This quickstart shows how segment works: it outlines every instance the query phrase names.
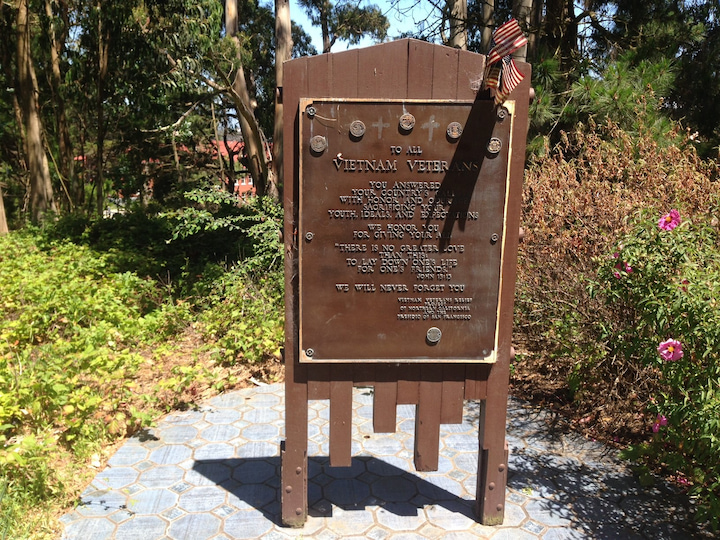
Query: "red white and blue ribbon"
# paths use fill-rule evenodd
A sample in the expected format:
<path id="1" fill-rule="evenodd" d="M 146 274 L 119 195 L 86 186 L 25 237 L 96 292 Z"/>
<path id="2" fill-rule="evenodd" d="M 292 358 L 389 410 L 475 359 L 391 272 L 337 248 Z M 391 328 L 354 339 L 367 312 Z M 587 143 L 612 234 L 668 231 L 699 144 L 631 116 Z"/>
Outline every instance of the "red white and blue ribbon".
<path id="1" fill-rule="evenodd" d="M 501 104 L 518 84 L 523 80 L 524 76 L 518 69 L 510 55 L 527 44 L 527 39 L 522 32 L 517 20 L 512 19 L 495 29 L 493 33 L 493 40 L 492 47 L 487 57 L 487 64 L 485 76 L 485 87 L 495 89 L 495 104 Z"/>

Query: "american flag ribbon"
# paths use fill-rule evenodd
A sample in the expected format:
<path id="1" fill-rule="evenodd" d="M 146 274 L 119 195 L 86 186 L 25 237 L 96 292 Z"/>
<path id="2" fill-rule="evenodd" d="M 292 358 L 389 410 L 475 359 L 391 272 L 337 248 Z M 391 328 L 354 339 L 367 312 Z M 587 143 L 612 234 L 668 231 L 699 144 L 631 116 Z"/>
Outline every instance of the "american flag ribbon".
<path id="1" fill-rule="evenodd" d="M 514 61 L 510 56 L 514 52 L 527 44 L 527 38 L 524 36 L 517 20 L 511 19 L 493 31 L 493 45 L 487 57 L 487 66 L 485 76 L 485 87 L 496 89 L 495 100 L 496 104 L 502 103 L 517 85 L 523 80 L 524 76 L 518 69 Z"/>

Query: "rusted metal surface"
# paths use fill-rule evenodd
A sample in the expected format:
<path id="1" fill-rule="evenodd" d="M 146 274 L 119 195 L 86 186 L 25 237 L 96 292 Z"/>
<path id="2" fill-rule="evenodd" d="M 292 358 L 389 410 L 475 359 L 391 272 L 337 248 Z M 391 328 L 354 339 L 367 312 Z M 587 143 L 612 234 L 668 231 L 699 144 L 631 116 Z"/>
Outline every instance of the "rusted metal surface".
<path id="1" fill-rule="evenodd" d="M 281 517 L 286 526 L 302 526 L 307 516 L 307 399 L 329 399 L 332 407 L 330 452 L 333 466 L 350 463 L 352 410 L 347 398 L 351 386 L 374 386 L 374 427 L 378 432 L 395 430 L 397 404 L 417 404 L 416 466 L 426 471 L 437 466 L 439 423 L 460 421 L 462 399 L 484 400 L 480 430 L 477 505 L 478 519 L 487 525 L 503 521 L 506 473 L 505 428 L 517 243 L 529 86 L 529 65 L 517 64 L 527 77 L 509 98 L 516 104 L 505 119 L 492 118 L 490 96 L 478 92 L 484 70 L 484 56 L 413 40 L 402 40 L 361 50 L 298 59 L 285 63 L 284 111 L 286 150 L 284 170 L 286 297 L 286 439 L 282 451 Z M 306 200 L 301 171 L 311 157 L 310 144 L 301 100 L 307 98 L 314 102 L 386 101 L 390 103 L 418 100 L 429 105 L 478 103 L 483 121 L 479 133 L 484 142 L 483 171 L 462 196 L 474 203 L 475 189 L 490 162 L 510 164 L 501 232 L 486 231 L 504 254 L 497 263 L 500 280 L 492 279 L 497 307 L 492 339 L 478 336 L 475 330 L 456 333 L 432 319 L 416 330 L 424 342 L 413 349 L 398 347 L 389 355 L 378 348 L 371 354 L 354 354 L 349 347 L 334 343 L 334 353 L 326 355 L 326 342 L 338 341 L 321 321 L 301 318 L 301 278 L 322 270 L 336 292 L 335 284 L 347 282 L 320 268 L 336 255 L 335 239 L 327 240 L 327 221 L 306 228 L 301 218 L 306 217 L 304 202 L 312 210 L 327 210 L 325 202 Z M 345 143 L 348 147 L 360 145 L 378 128 L 373 121 L 357 117 L 348 122 Z M 458 147 L 469 141 L 467 121 L 444 119 L 443 138 Z M 342 331 L 361 351 L 378 336 L 379 325 L 369 320 L 368 327 Z M 398 117 L 394 137 L 414 137 L 422 128 L 421 113 L 407 111 L 415 117 L 413 127 L 409 118 L 402 128 Z M 328 147 L 315 150 L 334 159 L 337 134 L 330 131 L 312 134 L 323 136 Z M 484 258 L 491 246 L 472 247 L 483 268 L 493 267 Z M 487 146 L 493 136 L 501 140 L 500 151 L 491 158 Z M 453 224 L 453 234 L 470 235 L 474 229 Z M 314 254 L 305 249 L 318 240 L 327 247 Z M 363 308 L 379 316 L 378 306 L 366 299 Z M 489 343 L 493 351 L 485 357 L 480 342 Z M 323 279 L 310 277 L 310 285 L 321 288 Z M 498 125 L 504 130 L 509 117 L 514 122 L 507 132 L 495 131 Z M 411 332 L 403 330 L 399 337 L 407 342 Z M 359 312 L 337 304 L 353 317 Z M 453 340 L 452 351 L 440 350 Z M 338 357 L 339 362 L 323 361 L 331 356 Z M 381 313 L 401 313 L 397 307 Z M 312 306 L 323 309 L 324 299 Z M 422 356 L 430 347 L 434 354 Z M 344 229 L 330 234 L 345 235 Z M 469 267 L 478 262 L 463 261 Z M 322 182 L 317 176 L 309 182 Z M 307 349 L 314 349 L 308 358 Z"/>
<path id="2" fill-rule="evenodd" d="M 375 101 L 311 99 L 300 100 L 300 219 L 299 226 L 300 362 L 365 361 L 377 362 L 444 361 L 451 362 L 494 361 L 495 340 L 506 200 L 511 118 L 499 121 L 492 101 L 477 101 L 463 104 L 434 101 Z M 402 127 L 409 110 L 417 122 L 412 128 Z M 490 152 L 491 141 L 506 141 Z"/>

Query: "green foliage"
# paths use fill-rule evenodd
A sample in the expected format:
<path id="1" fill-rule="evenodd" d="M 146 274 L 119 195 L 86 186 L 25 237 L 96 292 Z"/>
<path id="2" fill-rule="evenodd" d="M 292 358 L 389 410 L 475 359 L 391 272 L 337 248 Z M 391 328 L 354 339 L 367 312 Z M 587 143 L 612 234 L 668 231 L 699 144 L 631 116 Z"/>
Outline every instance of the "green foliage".
<path id="1" fill-rule="evenodd" d="M 673 230 L 663 230 L 658 225 L 658 216 L 646 213 L 644 219 L 638 221 L 628 235 L 620 239 L 616 256 L 608 256 L 598 274 L 599 280 L 592 293 L 601 297 L 615 314 L 602 329 L 601 338 L 606 345 L 608 355 L 626 362 L 650 366 L 657 378 L 657 392 L 648 408 L 654 420 L 653 430 L 656 434 L 644 457 L 678 472 L 692 484 L 692 492 L 700 502 L 700 519 L 710 519 L 714 528 L 720 527 L 720 482 L 720 361 L 720 307 L 716 304 L 720 293 L 720 236 L 706 215 L 692 221 L 683 216 L 683 222 Z M 662 359 L 657 347 L 668 339 L 677 340 L 682 346 L 683 356 L 678 359 Z"/>
<path id="2" fill-rule="evenodd" d="M 218 358 L 225 363 L 245 362 L 256 363 L 271 357 L 279 357 L 283 340 L 284 304 L 283 246 L 281 241 L 282 213 L 280 206 L 269 198 L 253 200 L 248 209 L 253 213 L 242 217 L 246 233 L 252 240 L 253 249 L 229 272 L 216 281 L 205 300 L 214 307 L 203 312 L 201 317 L 206 335 L 218 344 Z"/>
<path id="3" fill-rule="evenodd" d="M 379 42 L 386 38 L 389 25 L 387 18 L 376 5 L 361 6 L 359 2 L 352 2 L 345 0 L 335 3 L 328 0 L 301 0 L 300 4 L 305 10 L 311 22 L 322 29 L 323 36 L 325 52 L 330 52 L 329 48 L 333 46 L 338 39 L 346 41 L 351 44 L 357 44 L 365 36 L 371 36 Z"/>
<path id="4" fill-rule="evenodd" d="M 608 64 L 601 74 L 587 73 L 572 82 L 561 72 L 558 60 L 551 56 L 534 66 L 533 81 L 536 92 L 536 100 L 531 104 L 530 119 L 529 152 L 536 154 L 541 153 L 547 144 L 554 145 L 560 140 L 562 131 L 571 131 L 579 124 L 612 122 L 631 134 L 639 134 L 640 130 L 652 136 L 657 142 L 666 143 L 675 141 L 674 127 L 664 108 L 664 99 L 671 93 L 675 77 L 675 70 L 671 60 L 662 58 L 655 61 L 645 60 L 633 64 L 628 55 Z"/>
<path id="5" fill-rule="evenodd" d="M 64 495 L 64 479 L 50 464 L 61 454 L 72 455 L 71 460 L 85 460 L 103 443 L 147 425 L 149 417 L 129 405 L 135 399 L 133 379 L 142 359 L 134 350 L 142 343 L 160 342 L 177 331 L 190 314 L 184 304 L 164 304 L 155 283 L 129 272 L 115 273 L 105 257 L 87 248 L 67 243 L 57 243 L 44 249 L 31 235 L 14 233 L 0 238 L 0 288 L 3 292 L 0 302 L 0 485 L 7 486 L 2 508 L 10 508 L 0 529 L 15 530 L 13 524 L 28 509 Z"/>
<path id="6" fill-rule="evenodd" d="M 279 358 L 284 336 L 283 330 L 284 318 L 283 278 L 281 272 L 273 272 L 264 277 L 251 279 L 240 267 L 225 276 L 216 286 L 209 297 L 215 308 L 203 312 L 200 318 L 206 337 L 217 343 L 216 358 L 224 364 L 245 363 L 258 363 L 272 357 Z"/>

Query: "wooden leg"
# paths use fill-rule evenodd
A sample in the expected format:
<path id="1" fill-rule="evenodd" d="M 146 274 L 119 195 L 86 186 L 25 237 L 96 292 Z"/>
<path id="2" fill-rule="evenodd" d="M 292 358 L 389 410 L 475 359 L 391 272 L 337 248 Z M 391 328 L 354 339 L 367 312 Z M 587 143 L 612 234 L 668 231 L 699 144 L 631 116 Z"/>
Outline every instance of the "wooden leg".
<path id="1" fill-rule="evenodd" d="M 290 374 L 286 374 L 285 394 L 286 406 L 285 424 L 286 428 L 286 439 L 283 443 L 281 450 L 281 520 L 284 525 L 292 527 L 302 527 L 306 521 L 308 510 L 307 488 L 308 478 L 307 450 L 308 416 L 308 389 L 306 381 L 295 382 L 294 377 L 294 370 L 290 369 Z"/>
<path id="2" fill-rule="evenodd" d="M 422 367 L 422 378 L 419 384 L 419 391 L 418 404 L 416 408 L 415 429 L 415 442 L 414 459 L 416 470 L 426 472 L 438 470 L 439 446 L 439 434 L 441 414 L 442 384 L 442 365 Z"/>
<path id="3" fill-rule="evenodd" d="M 374 387 L 373 400 L 373 431 L 376 433 L 393 433 L 396 431 L 397 419 L 397 406 L 398 386 L 397 382 L 398 374 L 398 369 L 394 366 L 387 366 L 386 370 L 377 370 L 377 381 Z"/>
<path id="4" fill-rule="evenodd" d="M 330 385 L 330 427 L 329 439 L 330 467 L 351 467 L 352 429 L 352 391 L 353 385 L 352 380 L 331 380 Z"/>
<path id="5" fill-rule="evenodd" d="M 481 523 L 485 525 L 498 525 L 502 524 L 504 517 L 508 451 L 505 438 L 507 405 L 507 363 L 500 362 L 492 367 L 488 381 L 488 395 L 482 406 L 479 425 L 479 443 L 477 487 L 476 512 Z"/>

